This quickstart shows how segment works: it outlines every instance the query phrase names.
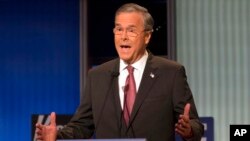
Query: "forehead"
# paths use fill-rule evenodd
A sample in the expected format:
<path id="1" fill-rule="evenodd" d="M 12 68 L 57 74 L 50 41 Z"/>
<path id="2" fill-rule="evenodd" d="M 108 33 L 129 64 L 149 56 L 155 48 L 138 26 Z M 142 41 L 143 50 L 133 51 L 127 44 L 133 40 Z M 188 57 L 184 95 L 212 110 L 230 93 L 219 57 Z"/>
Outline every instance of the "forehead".
<path id="1" fill-rule="evenodd" d="M 143 17 L 141 13 L 137 12 L 121 12 L 123 13 L 118 13 L 120 14 L 116 15 L 115 20 L 115 26 L 118 26 L 131 27 L 131 26 L 136 27 L 143 26 L 144 24 Z"/>

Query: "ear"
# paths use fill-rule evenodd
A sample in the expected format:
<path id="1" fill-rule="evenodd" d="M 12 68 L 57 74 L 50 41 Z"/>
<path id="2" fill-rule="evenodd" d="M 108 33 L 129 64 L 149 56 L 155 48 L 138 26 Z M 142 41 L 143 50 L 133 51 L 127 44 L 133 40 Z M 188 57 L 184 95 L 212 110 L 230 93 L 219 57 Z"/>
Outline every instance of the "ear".
<path id="1" fill-rule="evenodd" d="M 152 32 L 146 32 L 145 35 L 145 44 L 148 44 L 151 38 Z"/>

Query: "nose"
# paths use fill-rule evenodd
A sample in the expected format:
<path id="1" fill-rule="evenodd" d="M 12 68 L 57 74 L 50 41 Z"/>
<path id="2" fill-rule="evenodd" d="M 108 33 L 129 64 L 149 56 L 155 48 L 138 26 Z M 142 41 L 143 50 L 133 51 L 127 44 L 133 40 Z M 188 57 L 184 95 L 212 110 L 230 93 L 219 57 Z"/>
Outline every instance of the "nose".
<path id="1" fill-rule="evenodd" d="M 121 39 L 128 39 L 127 30 L 124 30 L 121 35 Z"/>

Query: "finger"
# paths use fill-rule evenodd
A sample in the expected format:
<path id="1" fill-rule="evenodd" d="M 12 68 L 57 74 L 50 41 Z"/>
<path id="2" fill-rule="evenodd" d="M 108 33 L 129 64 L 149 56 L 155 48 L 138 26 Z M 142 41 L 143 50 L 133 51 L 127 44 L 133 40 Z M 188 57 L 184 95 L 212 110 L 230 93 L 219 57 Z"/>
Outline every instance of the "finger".
<path id="1" fill-rule="evenodd" d="M 184 134 L 184 132 L 178 129 L 175 129 L 175 130 L 179 135 L 183 136 Z"/>
<path id="2" fill-rule="evenodd" d="M 37 130 L 35 132 L 37 135 L 41 135 L 42 134 L 42 130 Z"/>
<path id="3" fill-rule="evenodd" d="M 181 129 L 185 129 L 188 128 L 188 124 L 189 125 L 187 121 L 186 123 L 183 119 L 179 119 L 177 124 L 178 124 Z"/>
<path id="4" fill-rule="evenodd" d="M 39 140 L 43 140 L 43 135 L 40 134 L 36 134 L 36 135 L 35 139 L 41 141 Z"/>
<path id="5" fill-rule="evenodd" d="M 45 126 L 39 123 L 37 123 L 36 126 L 37 129 L 42 130 L 42 128 Z"/>
<path id="6" fill-rule="evenodd" d="M 176 123 L 175 125 L 175 129 L 180 131 L 183 132 L 185 131 L 185 128 L 180 124 Z"/>
<path id="7" fill-rule="evenodd" d="M 189 123 L 189 119 L 190 121 L 189 117 L 182 115 L 180 115 L 179 118 L 179 120 L 183 120 L 184 124 L 185 124 Z"/>
<path id="8" fill-rule="evenodd" d="M 184 115 L 183 118 L 182 118 L 178 120 L 178 124 L 179 124 L 184 128 L 189 128 L 189 120 L 188 119 L 184 119 Z"/>
<path id="9" fill-rule="evenodd" d="M 192 136 L 192 132 L 190 127 L 184 127 L 180 124 L 176 123 L 175 127 L 175 131 L 180 135 L 185 138 L 185 137 L 189 137 L 188 138 Z"/>
<path id="10" fill-rule="evenodd" d="M 175 131 L 182 136 L 183 136 L 185 132 L 186 131 L 182 128 L 177 124 L 176 123 L 175 128 L 176 126 Z"/>
<path id="11" fill-rule="evenodd" d="M 51 120 L 50 125 L 55 126 L 56 126 L 56 116 L 55 112 L 53 112 L 50 114 L 50 118 Z"/>
<path id="12" fill-rule="evenodd" d="M 37 135 L 36 140 L 43 140 L 43 137 L 41 135 Z"/>
<path id="13" fill-rule="evenodd" d="M 184 114 L 183 115 L 189 118 L 190 107 L 191 107 L 190 103 L 187 103 L 184 108 Z"/>

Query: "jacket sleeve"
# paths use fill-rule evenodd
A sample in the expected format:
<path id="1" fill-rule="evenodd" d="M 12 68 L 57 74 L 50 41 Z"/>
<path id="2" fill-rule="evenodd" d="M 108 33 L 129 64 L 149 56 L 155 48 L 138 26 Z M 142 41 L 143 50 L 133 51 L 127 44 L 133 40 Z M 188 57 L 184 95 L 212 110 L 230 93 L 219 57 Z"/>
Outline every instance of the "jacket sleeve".
<path id="1" fill-rule="evenodd" d="M 186 69 L 182 66 L 181 66 L 176 73 L 173 86 L 173 100 L 175 116 L 175 120 L 177 123 L 180 114 L 183 114 L 185 105 L 188 103 L 192 104 L 191 105 L 190 112 L 190 122 L 193 133 L 193 137 L 188 140 L 189 141 L 200 141 L 203 134 L 204 130 L 203 124 L 200 122 L 199 118 L 194 101 L 193 96 L 188 84 L 186 75 L 185 70 Z"/>

